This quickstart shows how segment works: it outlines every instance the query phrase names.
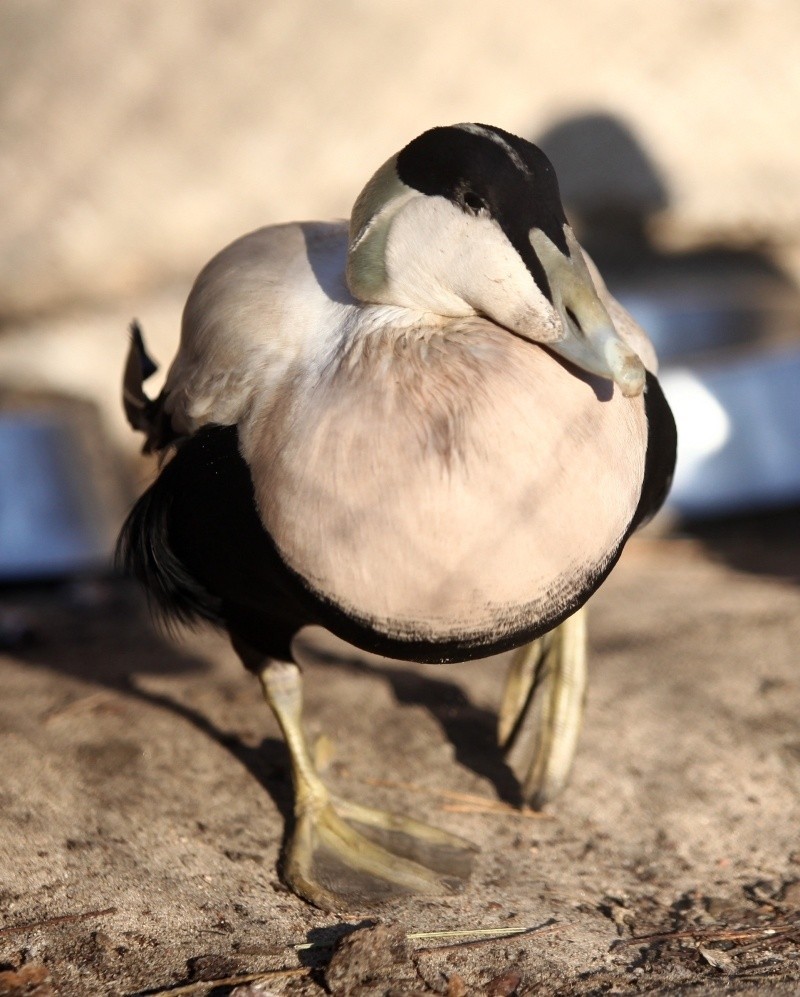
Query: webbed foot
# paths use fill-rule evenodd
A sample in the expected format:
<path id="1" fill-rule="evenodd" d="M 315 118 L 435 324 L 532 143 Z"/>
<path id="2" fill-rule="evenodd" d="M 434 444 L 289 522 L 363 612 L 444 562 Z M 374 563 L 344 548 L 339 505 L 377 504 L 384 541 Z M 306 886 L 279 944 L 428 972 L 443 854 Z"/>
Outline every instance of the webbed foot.
<path id="1" fill-rule="evenodd" d="M 337 909 L 380 902 L 394 897 L 411 894 L 444 895 L 460 892 L 468 876 L 477 849 L 469 842 L 414 820 L 331 797 L 326 804 L 297 816 L 295 828 L 286 851 L 284 874 L 288 885 L 303 898 L 324 909 Z"/>
<path id="2" fill-rule="evenodd" d="M 469 875 L 477 848 L 468 841 L 405 817 L 365 807 L 331 795 L 315 770 L 301 726 L 302 699 L 300 670 L 291 663 L 271 661 L 259 673 L 266 698 L 282 728 L 291 759 L 295 798 L 295 825 L 285 852 L 284 875 L 288 886 L 300 896 L 322 909 L 332 910 L 373 903 L 406 894 L 444 895 L 459 892 Z"/>

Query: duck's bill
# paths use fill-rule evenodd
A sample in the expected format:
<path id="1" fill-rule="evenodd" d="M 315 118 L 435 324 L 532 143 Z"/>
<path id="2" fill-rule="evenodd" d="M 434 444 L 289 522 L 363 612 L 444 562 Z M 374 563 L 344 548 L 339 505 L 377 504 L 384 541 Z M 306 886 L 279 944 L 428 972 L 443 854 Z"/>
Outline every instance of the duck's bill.
<path id="1" fill-rule="evenodd" d="M 609 318 L 604 322 L 593 321 L 593 316 L 582 316 L 580 311 L 571 306 L 569 310 L 577 321 L 572 319 L 569 313 L 562 314 L 562 320 L 567 330 L 563 339 L 549 344 L 553 351 L 588 372 L 613 380 L 625 397 L 638 396 L 644 390 L 646 375 L 644 365 L 636 352 L 619 337 Z"/>
<path id="2" fill-rule="evenodd" d="M 569 227 L 564 226 L 570 255 L 566 257 L 540 229 L 532 229 L 530 235 L 531 243 L 547 275 L 551 290 L 553 305 L 561 317 L 563 336 L 547 344 L 553 351 L 588 372 L 613 380 L 618 386 L 623 395 L 630 397 L 640 394 L 644 388 L 646 376 L 644 365 L 638 355 L 617 333 L 606 308 L 598 296 L 578 243 Z"/>

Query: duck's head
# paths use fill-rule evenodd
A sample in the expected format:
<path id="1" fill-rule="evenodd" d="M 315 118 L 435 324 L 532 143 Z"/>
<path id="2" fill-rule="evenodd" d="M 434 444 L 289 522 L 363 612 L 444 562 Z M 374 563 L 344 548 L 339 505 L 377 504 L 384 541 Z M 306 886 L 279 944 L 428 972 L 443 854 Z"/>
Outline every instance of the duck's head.
<path id="1" fill-rule="evenodd" d="M 554 169 L 544 153 L 533 144 L 495 127 L 471 124 L 435 128 L 422 134 L 381 167 L 358 196 L 351 218 L 346 281 L 352 294 L 361 301 L 407 307 L 444 316 L 480 315 L 520 336 L 546 346 L 583 369 L 615 381 L 625 396 L 639 395 L 645 384 L 645 369 L 639 356 L 619 337 L 593 283 L 581 249 L 564 215 Z"/>

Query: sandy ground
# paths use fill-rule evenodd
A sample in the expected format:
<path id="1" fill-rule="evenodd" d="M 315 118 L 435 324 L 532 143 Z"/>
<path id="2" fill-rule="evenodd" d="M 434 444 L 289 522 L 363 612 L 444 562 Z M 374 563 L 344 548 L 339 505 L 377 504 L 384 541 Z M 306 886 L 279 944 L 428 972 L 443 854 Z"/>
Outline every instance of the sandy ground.
<path id="1" fill-rule="evenodd" d="M 284 747 L 255 686 L 220 637 L 204 632 L 170 642 L 154 633 L 138 594 L 121 582 L 97 582 L 3 594 L 0 615 L 6 648 L 0 660 L 0 995 L 226 994 L 233 985 L 207 982 L 275 971 L 260 990 L 242 985 L 236 993 L 337 994 L 441 993 L 446 994 L 795 993 L 800 979 L 800 588 L 800 513 L 739 522 L 674 539 L 636 539 L 594 603 L 590 697 L 576 771 L 569 790 L 544 818 L 465 804 L 447 793 L 513 801 L 514 785 L 493 742 L 494 716 L 504 673 L 502 660 L 438 667 L 381 662 L 310 632 L 304 645 L 309 731 L 330 736 L 334 749 L 327 779 L 338 792 L 422 818 L 470 838 L 482 847 L 475 872 L 464 895 L 442 900 L 414 899 L 341 918 L 316 911 L 284 890 L 276 871 L 290 800 Z M 407 932 L 518 927 L 517 937 L 404 939 Z M 339 939 L 375 922 L 393 927 L 390 932 L 353 935 L 345 949 Z"/>

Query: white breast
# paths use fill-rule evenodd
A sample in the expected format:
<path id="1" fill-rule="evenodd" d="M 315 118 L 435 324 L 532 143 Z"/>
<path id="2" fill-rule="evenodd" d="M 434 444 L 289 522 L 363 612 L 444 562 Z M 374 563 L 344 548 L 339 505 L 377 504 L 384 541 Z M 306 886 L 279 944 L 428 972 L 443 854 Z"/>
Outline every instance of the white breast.
<path id="1" fill-rule="evenodd" d="M 643 478 L 647 428 L 642 399 L 625 399 L 605 381 L 582 380 L 545 351 L 478 319 L 458 320 L 433 334 L 430 329 L 364 336 L 336 355 L 326 367 L 299 365 L 268 410 L 239 426 L 244 454 L 253 471 L 260 514 L 287 562 L 323 596 L 390 636 L 448 637 L 502 633 L 569 603 L 570 595 L 615 552 L 636 507 Z"/>

